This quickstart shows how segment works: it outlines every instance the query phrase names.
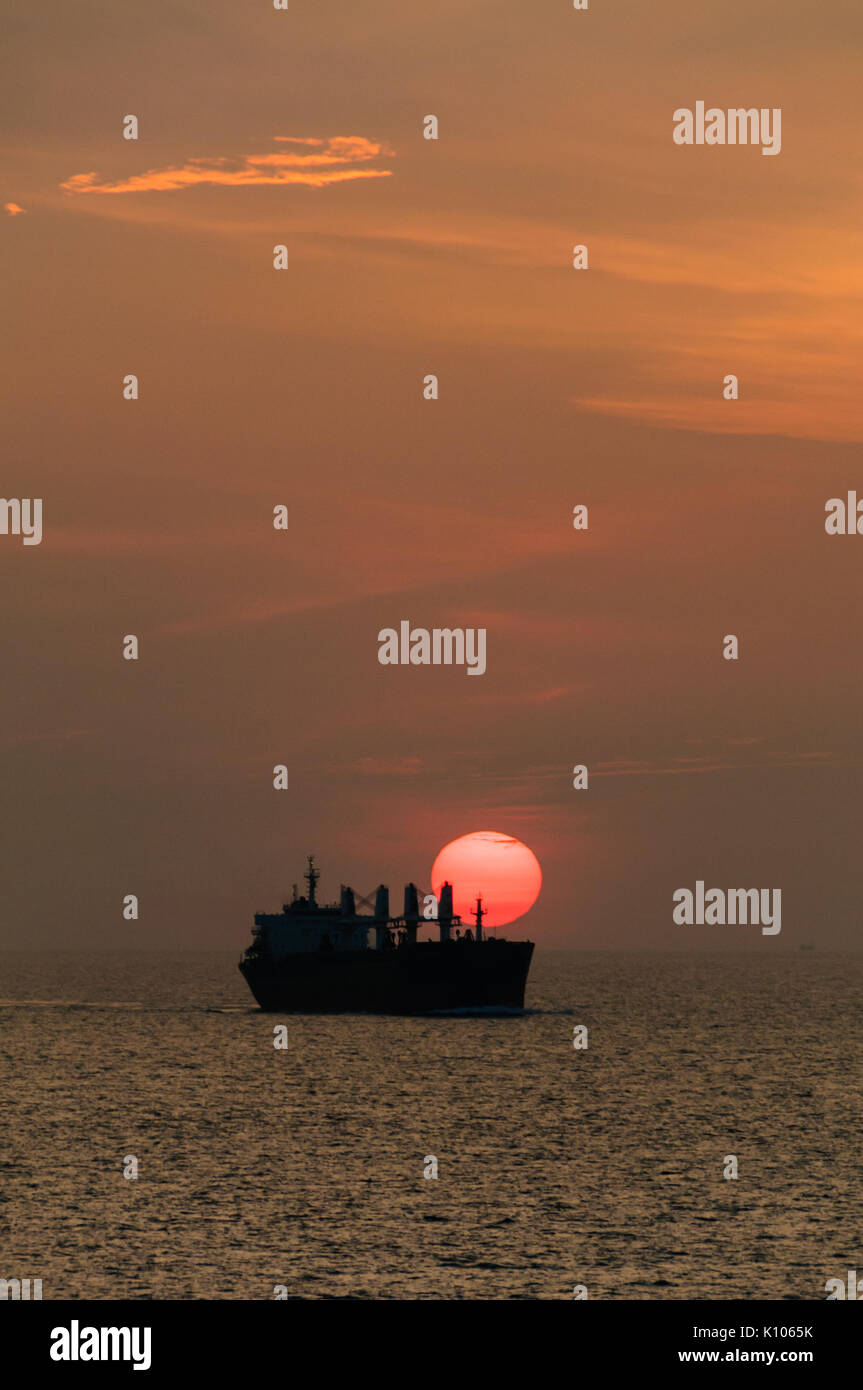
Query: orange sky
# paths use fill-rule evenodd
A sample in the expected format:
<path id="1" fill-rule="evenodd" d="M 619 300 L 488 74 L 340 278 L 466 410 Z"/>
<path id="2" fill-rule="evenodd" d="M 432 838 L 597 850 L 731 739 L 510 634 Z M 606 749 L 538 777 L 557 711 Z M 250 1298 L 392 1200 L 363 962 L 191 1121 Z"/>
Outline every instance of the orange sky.
<path id="1" fill-rule="evenodd" d="M 297 2 L 285 13 L 219 1 L 38 8 L 12 0 L 0 225 L 6 274 L 4 496 L 43 497 L 45 538 L 38 548 L 1 535 L 4 790 L 10 805 L 3 944 L 240 946 L 256 912 L 281 903 L 311 850 L 318 854 L 324 892 L 427 880 L 437 850 L 460 833 L 489 827 L 523 838 L 543 864 L 543 894 L 523 928 L 548 945 L 724 945 L 716 933 L 672 926 L 671 892 L 696 881 L 783 888 L 783 931 L 770 950 L 810 941 L 858 945 L 862 539 L 824 536 L 824 502 L 863 486 L 861 162 L 857 143 L 862 20 L 855 3 L 752 3 L 558 6 Z M 486 626 L 489 669 L 475 681 L 457 669 L 380 667 L 376 633 L 406 617 L 419 626 Z M 674 146 L 671 112 L 702 99 L 718 106 L 782 107 L 782 151 Z M 129 891 L 141 895 L 141 922 L 124 925 L 117 905 Z M 138 665 L 119 660 L 126 632 L 142 639 Z M 720 659 L 726 632 L 740 635 L 741 661 Z M 589 792 L 571 790 L 572 764 L 590 767 Z M 573 244 L 589 245 L 590 271 L 571 270 Z M 290 791 L 272 791 L 271 767 L 289 765 Z M 291 508 L 286 535 L 269 525 L 275 503 Z M 590 531 L 572 531 L 572 507 L 590 506 Z M 122 401 L 122 378 L 137 373 L 141 400 Z M 439 375 L 441 400 L 423 401 L 422 378 Z M 722 400 L 722 378 L 740 376 L 740 401 Z M 121 139 L 123 115 L 139 116 L 139 141 Z M 290 270 L 271 269 L 275 244 L 289 246 Z M 421 139 L 426 114 L 439 115 L 440 140 Z"/>

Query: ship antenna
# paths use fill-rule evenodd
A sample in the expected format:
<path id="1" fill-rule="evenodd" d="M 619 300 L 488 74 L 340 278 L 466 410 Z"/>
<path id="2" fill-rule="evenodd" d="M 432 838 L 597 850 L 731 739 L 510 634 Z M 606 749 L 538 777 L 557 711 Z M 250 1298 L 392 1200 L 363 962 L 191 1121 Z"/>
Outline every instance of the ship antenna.
<path id="1" fill-rule="evenodd" d="M 487 910 L 483 909 L 482 904 L 482 897 L 478 896 L 476 902 L 476 906 L 473 912 L 476 922 L 476 939 L 479 943 L 483 939 L 482 932 L 482 923 L 483 917 L 487 915 Z"/>
<path id="2" fill-rule="evenodd" d="M 309 896 L 309 902 L 310 906 L 316 906 L 316 895 L 315 897 L 316 884 L 320 876 L 319 872 L 314 867 L 314 855 L 308 855 L 308 870 L 304 876 L 308 882 Z"/>

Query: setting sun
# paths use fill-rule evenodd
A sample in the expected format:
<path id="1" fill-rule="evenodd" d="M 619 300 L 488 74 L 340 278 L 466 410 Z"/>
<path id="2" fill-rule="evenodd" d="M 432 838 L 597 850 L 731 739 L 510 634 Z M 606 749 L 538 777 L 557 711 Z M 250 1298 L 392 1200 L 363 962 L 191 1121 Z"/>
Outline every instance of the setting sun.
<path id="1" fill-rule="evenodd" d="M 528 911 L 536 901 L 542 885 L 542 872 L 536 856 L 523 842 L 509 835 L 494 831 L 477 831 L 460 837 L 445 846 L 434 861 L 431 873 L 432 890 L 438 897 L 443 883 L 448 880 L 453 886 L 454 911 L 469 925 L 473 920 L 472 913 L 479 894 L 488 913 L 483 925 L 494 928 L 512 922 Z"/>

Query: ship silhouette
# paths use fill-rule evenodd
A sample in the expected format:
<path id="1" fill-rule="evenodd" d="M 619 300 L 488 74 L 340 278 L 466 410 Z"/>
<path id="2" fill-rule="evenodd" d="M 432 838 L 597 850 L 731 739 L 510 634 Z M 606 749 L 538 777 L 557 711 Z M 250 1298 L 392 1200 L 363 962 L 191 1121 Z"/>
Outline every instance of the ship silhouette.
<path id="1" fill-rule="evenodd" d="M 315 897 L 319 874 L 310 855 L 306 874 L 307 896 L 295 896 L 279 913 L 255 913 L 252 942 L 238 965 L 261 1009 L 272 1012 L 417 1014 L 521 1009 L 534 943 L 487 936 L 482 924 L 487 912 L 479 896 L 474 911 L 475 927 L 462 930 L 462 918 L 453 912 L 453 886 L 447 882 L 441 888 L 437 919 L 440 939 L 419 941 L 416 934 L 425 919 L 420 916 L 418 890 L 412 882 L 405 887 L 403 915 L 390 916 L 388 886 L 380 884 L 373 899 L 359 899 L 372 910 L 360 914 L 353 889 L 342 885 L 339 904 L 319 905 Z"/>

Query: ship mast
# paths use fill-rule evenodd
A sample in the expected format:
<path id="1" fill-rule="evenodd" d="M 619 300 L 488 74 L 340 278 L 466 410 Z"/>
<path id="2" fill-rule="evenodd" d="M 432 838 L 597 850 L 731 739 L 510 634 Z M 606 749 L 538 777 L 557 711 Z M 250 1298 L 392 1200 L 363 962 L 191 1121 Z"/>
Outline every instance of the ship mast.
<path id="1" fill-rule="evenodd" d="M 314 867 L 314 856 L 309 854 L 308 859 L 309 868 L 304 876 L 308 884 L 308 897 L 309 905 L 313 907 L 316 906 L 316 885 L 320 876 L 319 872 Z"/>
<path id="2" fill-rule="evenodd" d="M 478 896 L 476 902 L 476 906 L 473 913 L 476 923 L 476 941 L 480 943 L 483 939 L 482 930 L 482 923 L 483 917 L 487 915 L 487 910 L 483 909 L 482 904 L 482 897 Z"/>

